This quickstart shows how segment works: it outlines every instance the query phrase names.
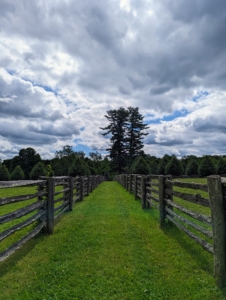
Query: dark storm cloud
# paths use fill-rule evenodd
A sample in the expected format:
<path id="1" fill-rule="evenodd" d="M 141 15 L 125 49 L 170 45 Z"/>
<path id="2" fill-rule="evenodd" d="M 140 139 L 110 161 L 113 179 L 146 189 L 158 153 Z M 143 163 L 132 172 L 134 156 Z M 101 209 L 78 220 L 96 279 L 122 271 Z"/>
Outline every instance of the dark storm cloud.
<path id="1" fill-rule="evenodd" d="M 222 122 L 216 118 L 212 117 L 208 117 L 210 118 L 202 119 L 197 119 L 193 124 L 195 131 L 200 132 L 204 132 L 211 133 L 215 132 L 216 133 L 226 133 L 226 126 L 225 121 Z"/>
<path id="2" fill-rule="evenodd" d="M 30 144 L 34 145 L 51 144 L 55 143 L 57 139 L 55 137 L 37 133 L 37 134 L 33 132 L 29 131 L 25 128 L 17 126 L 14 125 L 16 124 L 8 123 L 1 123 L 1 129 L 0 134 L 3 138 L 7 138 L 7 140 L 14 144 Z"/>

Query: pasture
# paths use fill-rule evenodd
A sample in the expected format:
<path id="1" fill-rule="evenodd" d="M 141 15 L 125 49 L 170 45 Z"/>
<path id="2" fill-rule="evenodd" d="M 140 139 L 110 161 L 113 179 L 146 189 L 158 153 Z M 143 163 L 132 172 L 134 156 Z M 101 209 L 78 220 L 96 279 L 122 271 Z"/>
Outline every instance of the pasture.
<path id="1" fill-rule="evenodd" d="M 0 275 L 1 299 L 117 299 L 185 299 L 225 299 L 224 291 L 216 287 L 213 275 L 213 256 L 204 250 L 172 224 L 167 224 L 162 231 L 159 226 L 159 213 L 157 209 L 148 209 L 142 210 L 140 200 L 136 200 L 116 182 L 104 182 L 89 195 L 84 201 L 76 203 L 72 212 L 65 213 L 56 224 L 53 235 L 40 234 L 28 242 L 8 259 L 0 264 Z M 17 188 L 13 188 L 10 193 L 18 193 Z M 0 189 L 0 197 L 3 197 L 4 189 Z M 24 190 L 25 195 L 29 192 Z"/>

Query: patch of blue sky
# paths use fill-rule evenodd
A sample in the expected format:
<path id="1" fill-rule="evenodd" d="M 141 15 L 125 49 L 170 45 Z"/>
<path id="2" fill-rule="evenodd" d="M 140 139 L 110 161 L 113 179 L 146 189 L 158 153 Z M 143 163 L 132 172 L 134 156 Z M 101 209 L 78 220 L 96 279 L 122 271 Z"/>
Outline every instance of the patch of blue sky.
<path id="1" fill-rule="evenodd" d="M 14 75 L 17 73 L 13 70 L 7 70 L 6 68 L 7 73 L 13 76 Z"/>
<path id="2" fill-rule="evenodd" d="M 73 146 L 73 150 L 77 152 L 82 151 L 87 155 L 85 156 L 89 156 L 89 152 L 90 152 L 94 151 L 89 147 L 83 144 L 79 144 L 81 143 L 77 144 L 74 148 Z"/>
<path id="3" fill-rule="evenodd" d="M 187 116 L 189 113 L 189 111 L 185 110 L 180 110 L 182 111 L 175 110 L 173 114 L 166 115 L 162 118 L 158 118 L 151 120 L 150 120 L 145 123 L 150 124 L 159 124 L 163 121 L 171 121 L 178 118 Z"/>
<path id="4" fill-rule="evenodd" d="M 192 98 L 193 101 L 196 102 L 200 99 L 202 99 L 206 97 L 210 94 L 208 91 L 202 90 L 204 91 L 200 91 L 194 96 Z"/>
<path id="5" fill-rule="evenodd" d="M 40 87 L 44 89 L 45 91 L 53 93 L 56 95 L 58 95 L 58 90 L 56 89 L 52 89 L 50 86 L 39 84 L 36 82 L 32 80 L 25 78 L 20 78 L 23 80 L 27 82 L 29 82 L 34 86 Z M 12 70 L 6 70 L 8 74 L 11 74 L 9 75 L 14 76 L 16 73 L 16 71 Z"/>

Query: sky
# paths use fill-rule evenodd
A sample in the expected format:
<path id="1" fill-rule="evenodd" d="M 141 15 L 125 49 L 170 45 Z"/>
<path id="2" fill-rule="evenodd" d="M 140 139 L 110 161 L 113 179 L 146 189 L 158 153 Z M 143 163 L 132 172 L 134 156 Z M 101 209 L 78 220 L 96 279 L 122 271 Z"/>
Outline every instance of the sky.
<path id="1" fill-rule="evenodd" d="M 165 154 L 181 157 L 185 155 L 226 155 L 226 0 L 179 0 L 175 1 L 165 0 L 47 0 L 0 0 L 0 160 L 8 159 L 17 155 L 22 148 L 32 147 L 45 159 L 53 158 L 56 151 L 69 144 L 76 151 L 92 152 L 98 151 L 105 155 L 105 150 L 109 145 L 109 137 L 102 136 L 100 127 L 105 127 L 109 124 L 105 116 L 107 111 L 121 107 L 139 107 L 139 111 L 144 117 L 144 122 L 149 125 L 148 134 L 144 141 L 144 152 L 161 158 Z"/>

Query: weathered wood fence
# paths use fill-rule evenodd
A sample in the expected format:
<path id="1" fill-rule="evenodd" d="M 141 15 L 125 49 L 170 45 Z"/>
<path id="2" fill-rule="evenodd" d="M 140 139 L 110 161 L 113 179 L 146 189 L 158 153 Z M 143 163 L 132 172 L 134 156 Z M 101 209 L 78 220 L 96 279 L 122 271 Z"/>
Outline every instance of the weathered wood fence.
<path id="1" fill-rule="evenodd" d="M 181 182 L 177 180 L 173 181 L 170 175 L 162 176 L 152 175 L 144 176 L 133 174 L 124 174 L 115 176 L 114 180 L 119 182 L 129 192 L 134 194 L 135 199 L 140 197 L 143 208 L 156 207 L 159 211 L 159 219 L 161 229 L 168 220 L 186 233 L 191 238 L 203 248 L 214 255 L 214 272 L 218 285 L 222 286 L 226 284 L 226 178 L 214 175 L 207 177 L 207 184 Z M 192 203 L 194 207 L 197 205 L 209 208 L 211 212 L 211 217 L 202 213 L 187 208 L 173 200 L 174 197 L 179 198 L 186 202 Z M 206 192 L 208 198 L 203 197 L 199 194 L 178 191 L 174 188 L 179 186 L 179 190 L 183 189 L 200 190 Z"/>
<path id="2" fill-rule="evenodd" d="M 78 201 L 82 201 L 85 196 L 89 195 L 99 184 L 105 180 L 103 176 L 91 176 L 85 177 L 81 177 L 49 177 L 51 178 L 42 177 L 38 180 L 34 181 L 26 181 L 0 182 L 0 188 L 18 187 L 25 186 L 29 187 L 33 186 L 37 186 L 37 192 L 27 195 L 21 195 L 4 198 L 0 198 L 0 207 L 3 206 L 32 199 L 35 201 L 12 212 L 0 216 L 0 224 L 9 223 L 10 227 L 0 233 L 0 242 L 10 236 L 14 233 L 31 224 L 35 224 L 34 225 L 31 231 L 16 242 L 0 253 L 0 261 L 3 261 L 18 249 L 26 242 L 39 233 L 44 228 L 46 232 L 52 234 L 54 230 L 54 220 L 67 211 L 73 211 L 73 204 Z M 10 225 L 10 222 L 28 215 L 27 219 L 13 226 Z M 33 212 L 32 216 L 29 215 Z"/>

